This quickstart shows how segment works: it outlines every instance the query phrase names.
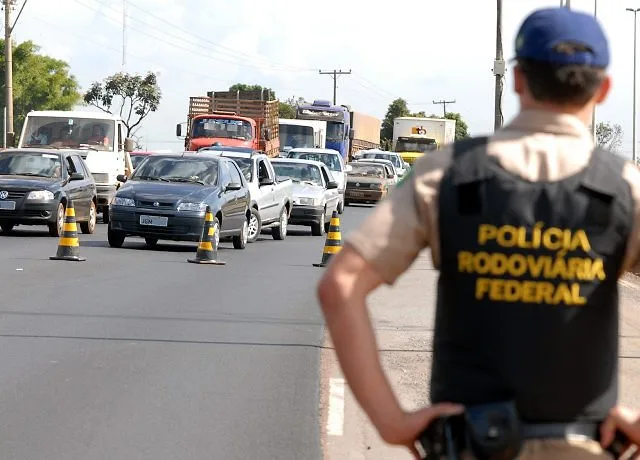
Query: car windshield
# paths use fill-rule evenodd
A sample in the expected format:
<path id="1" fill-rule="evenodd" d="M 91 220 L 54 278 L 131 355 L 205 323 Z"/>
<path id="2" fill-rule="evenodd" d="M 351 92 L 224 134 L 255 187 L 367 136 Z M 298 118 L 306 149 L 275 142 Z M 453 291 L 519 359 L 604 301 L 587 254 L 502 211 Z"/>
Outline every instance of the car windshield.
<path id="1" fill-rule="evenodd" d="M 401 168 L 402 166 L 399 159 L 396 155 L 387 154 L 383 153 L 367 153 L 362 156 L 363 159 L 379 159 L 390 160 L 395 167 L 397 168 Z"/>
<path id="2" fill-rule="evenodd" d="M 149 155 L 130 155 L 130 156 L 132 163 L 134 169 L 138 167 L 138 165 Z"/>
<path id="3" fill-rule="evenodd" d="M 215 185 L 218 174 L 218 166 L 217 161 L 210 159 L 206 159 L 150 156 L 148 160 L 141 164 L 132 176 L 131 180 L 152 180 L 172 182 L 185 182 L 198 183 L 204 185 Z"/>
<path id="4" fill-rule="evenodd" d="M 323 186 L 322 177 L 320 170 L 317 166 L 303 163 L 282 163 L 274 162 L 272 163 L 277 175 L 283 177 L 290 177 L 293 182 L 301 183 L 305 183 L 313 185 Z"/>
<path id="5" fill-rule="evenodd" d="M 54 154 L 40 153 L 9 153 L 5 152 L 0 154 L 0 175 L 15 175 L 41 177 L 56 178 L 62 175 L 61 161 L 59 156 Z"/>
<path id="6" fill-rule="evenodd" d="M 105 151 L 112 151 L 114 144 L 114 135 L 115 123 L 109 120 L 75 117 L 52 117 L 28 116 L 26 123 L 23 143 L 24 147 L 46 148 L 91 149 Z"/>
<path id="7" fill-rule="evenodd" d="M 426 153 L 437 149 L 437 144 L 433 141 L 427 141 L 423 142 L 404 140 L 398 139 L 396 146 L 395 151 L 400 152 L 413 152 Z"/>
<path id="8" fill-rule="evenodd" d="M 352 169 L 348 174 L 350 176 L 366 177 L 385 178 L 385 170 L 383 165 L 351 163 Z"/>
<path id="9" fill-rule="evenodd" d="M 296 152 L 290 152 L 289 155 L 290 158 L 294 158 L 306 160 L 317 161 L 324 163 L 330 171 L 334 171 L 341 172 L 342 170 L 340 162 L 338 155 L 327 153 L 318 153 Z"/>
<path id="10" fill-rule="evenodd" d="M 251 181 L 252 172 L 253 160 L 248 158 L 231 156 L 226 156 L 233 160 L 238 166 L 242 172 L 246 180 L 249 182 Z"/>

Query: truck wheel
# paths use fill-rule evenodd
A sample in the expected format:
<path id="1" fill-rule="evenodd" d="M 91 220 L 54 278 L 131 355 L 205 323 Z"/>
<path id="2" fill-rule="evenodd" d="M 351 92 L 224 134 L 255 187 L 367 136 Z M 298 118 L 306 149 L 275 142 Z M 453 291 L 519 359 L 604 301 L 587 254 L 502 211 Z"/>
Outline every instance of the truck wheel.
<path id="1" fill-rule="evenodd" d="M 2 230 L 3 234 L 7 234 L 6 235 L 10 234 L 14 227 L 14 224 L 12 223 L 2 223 L 1 225 L 0 223 L 0 227 Z"/>
<path id="2" fill-rule="evenodd" d="M 102 219 L 104 224 L 108 224 L 110 222 L 110 218 L 109 207 L 107 206 L 102 209 L 103 219 Z"/>
<path id="3" fill-rule="evenodd" d="M 154 237 L 145 237 L 145 243 L 147 247 L 152 248 L 156 247 L 159 239 Z"/>
<path id="4" fill-rule="evenodd" d="M 248 228 L 248 242 L 251 243 L 255 242 L 260 234 L 261 233 L 262 225 L 261 219 L 259 213 L 255 208 L 251 208 L 251 214 L 249 219 Z"/>
<path id="5" fill-rule="evenodd" d="M 108 230 L 108 240 L 109 246 L 116 248 L 121 248 L 125 240 L 125 234 L 119 231 L 113 230 L 109 227 Z"/>
<path id="6" fill-rule="evenodd" d="M 311 230 L 312 236 L 321 236 L 324 234 L 326 221 L 326 211 L 325 209 L 320 217 L 319 221 L 315 222 L 311 225 Z"/>
<path id="7" fill-rule="evenodd" d="M 287 233 L 288 219 L 288 215 L 287 208 L 283 207 L 280 214 L 279 225 L 272 229 L 272 237 L 276 240 L 285 240 Z"/>

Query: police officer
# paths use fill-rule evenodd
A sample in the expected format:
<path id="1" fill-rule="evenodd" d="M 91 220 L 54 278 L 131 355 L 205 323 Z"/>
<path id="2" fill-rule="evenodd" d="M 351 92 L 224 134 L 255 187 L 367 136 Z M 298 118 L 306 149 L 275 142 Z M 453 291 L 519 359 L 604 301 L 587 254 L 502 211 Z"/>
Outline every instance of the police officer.
<path id="1" fill-rule="evenodd" d="M 601 424 L 618 400 L 618 276 L 637 265 L 640 254 L 640 169 L 619 157 L 596 148 L 588 126 L 594 106 L 605 101 L 610 89 L 608 42 L 595 17 L 564 8 L 536 10 L 524 21 L 517 35 L 513 78 L 521 109 L 515 119 L 492 136 L 462 140 L 418 160 L 411 173 L 346 241 L 343 250 L 333 258 L 318 287 L 318 294 L 341 367 L 355 396 L 385 442 L 408 447 L 417 457 L 414 442 L 435 417 L 445 414 L 476 414 L 465 422 L 468 432 L 484 435 L 473 420 L 489 420 L 494 414 L 521 424 L 522 443 L 512 449 L 523 458 L 612 458 L 602 446 L 611 443 L 611 429 L 600 439 Z M 426 246 L 430 248 L 434 266 L 439 270 L 430 395 L 432 406 L 411 414 L 402 410 L 382 370 L 366 306 L 366 297 L 381 284 L 393 285 Z"/>

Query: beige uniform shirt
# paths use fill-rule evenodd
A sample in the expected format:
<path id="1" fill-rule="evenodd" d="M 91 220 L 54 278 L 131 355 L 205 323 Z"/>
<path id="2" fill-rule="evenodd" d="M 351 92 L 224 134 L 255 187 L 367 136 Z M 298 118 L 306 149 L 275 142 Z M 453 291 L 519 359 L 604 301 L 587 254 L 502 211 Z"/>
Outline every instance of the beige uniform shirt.
<path id="1" fill-rule="evenodd" d="M 438 269 L 440 257 L 438 226 L 438 202 L 439 184 L 452 156 L 452 147 L 448 146 L 443 149 L 421 158 L 414 164 L 413 174 L 376 208 L 360 227 L 347 238 L 345 243 L 351 246 L 371 264 L 388 284 L 393 284 L 402 273 L 408 269 L 422 250 L 430 246 L 434 266 Z M 575 174 L 587 166 L 594 146 L 593 137 L 583 122 L 574 116 L 540 111 L 523 111 L 509 124 L 489 138 L 488 154 L 496 157 L 503 168 L 530 181 L 556 181 Z M 635 269 L 640 251 L 640 170 L 629 161 L 622 174 L 631 187 L 634 202 L 635 218 L 624 264 L 624 271 Z"/>

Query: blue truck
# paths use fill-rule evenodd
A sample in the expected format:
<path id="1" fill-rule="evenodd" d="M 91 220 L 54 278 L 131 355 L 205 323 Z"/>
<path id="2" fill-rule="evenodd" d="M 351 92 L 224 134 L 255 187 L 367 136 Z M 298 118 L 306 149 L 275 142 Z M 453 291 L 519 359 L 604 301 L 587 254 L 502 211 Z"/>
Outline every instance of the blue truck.
<path id="1" fill-rule="evenodd" d="M 332 105 L 330 101 L 316 100 L 312 104 L 300 105 L 297 109 L 296 118 L 302 120 L 318 120 L 327 122 L 326 135 L 326 148 L 338 151 L 346 162 L 350 161 L 354 153 L 360 150 L 376 148 L 380 147 L 380 133 L 381 121 L 377 118 L 353 111 L 346 105 Z"/>

